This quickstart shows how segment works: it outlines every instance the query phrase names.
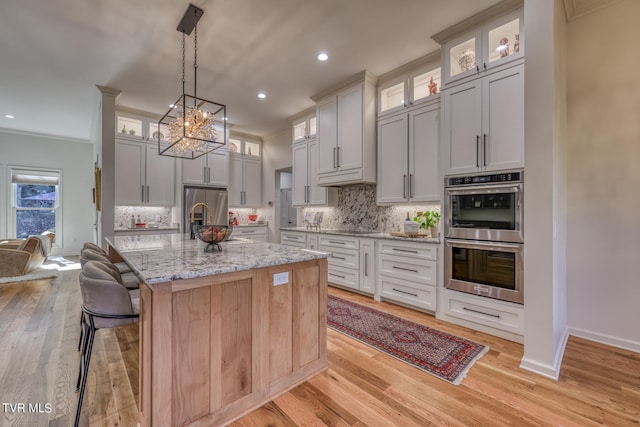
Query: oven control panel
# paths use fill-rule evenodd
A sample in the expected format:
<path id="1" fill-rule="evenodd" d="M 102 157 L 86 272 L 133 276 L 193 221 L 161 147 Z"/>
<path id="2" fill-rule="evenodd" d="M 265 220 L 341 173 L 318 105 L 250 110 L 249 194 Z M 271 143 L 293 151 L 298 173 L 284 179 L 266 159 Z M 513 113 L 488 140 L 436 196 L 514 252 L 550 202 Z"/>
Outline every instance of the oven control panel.
<path id="1" fill-rule="evenodd" d="M 446 186 L 448 187 L 466 185 L 493 184 L 495 183 L 518 182 L 523 182 L 523 172 L 519 171 L 515 172 L 509 172 L 494 174 L 478 175 L 455 177 L 446 178 Z"/>

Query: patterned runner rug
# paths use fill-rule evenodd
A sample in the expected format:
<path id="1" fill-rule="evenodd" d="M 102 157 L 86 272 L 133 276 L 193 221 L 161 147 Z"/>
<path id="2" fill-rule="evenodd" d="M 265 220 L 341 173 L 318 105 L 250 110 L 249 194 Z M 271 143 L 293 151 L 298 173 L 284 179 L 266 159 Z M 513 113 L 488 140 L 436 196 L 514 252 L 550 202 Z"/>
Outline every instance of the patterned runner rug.
<path id="1" fill-rule="evenodd" d="M 454 385 L 459 385 L 474 362 L 489 350 L 488 346 L 481 345 L 469 340 L 446 333 L 373 309 L 334 296 L 328 295 L 328 303 L 327 322 L 328 326 L 392 356 L 438 377 Z"/>

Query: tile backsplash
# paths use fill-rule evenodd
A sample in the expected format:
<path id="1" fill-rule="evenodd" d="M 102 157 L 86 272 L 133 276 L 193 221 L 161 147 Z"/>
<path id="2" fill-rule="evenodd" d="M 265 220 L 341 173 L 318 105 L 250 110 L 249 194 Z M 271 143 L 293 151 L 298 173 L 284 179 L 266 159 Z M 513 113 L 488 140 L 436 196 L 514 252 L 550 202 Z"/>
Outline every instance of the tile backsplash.
<path id="1" fill-rule="evenodd" d="M 156 207 L 134 206 L 116 206 L 114 213 L 114 225 L 116 229 L 130 227 L 131 217 L 133 215 L 137 222 L 138 215 L 142 223 L 156 223 L 161 227 L 171 227 L 172 208 L 168 207 Z"/>
<path id="2" fill-rule="evenodd" d="M 381 232 L 401 231 L 407 212 L 413 217 L 417 211 L 434 210 L 440 212 L 440 204 L 381 206 L 376 206 L 376 184 L 357 184 L 339 188 L 336 207 L 316 207 L 302 208 L 298 210 L 298 225 L 304 226 L 303 218 L 306 211 L 320 212 L 324 214 L 321 229 L 344 229 L 353 230 L 360 229 Z"/>

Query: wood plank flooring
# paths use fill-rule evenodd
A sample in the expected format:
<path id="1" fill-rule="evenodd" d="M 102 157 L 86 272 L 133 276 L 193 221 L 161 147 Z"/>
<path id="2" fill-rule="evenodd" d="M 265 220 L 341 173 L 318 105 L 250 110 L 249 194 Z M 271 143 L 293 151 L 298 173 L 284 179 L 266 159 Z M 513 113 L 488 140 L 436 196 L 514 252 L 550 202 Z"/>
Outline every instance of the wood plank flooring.
<path id="1" fill-rule="evenodd" d="M 408 426 L 446 425 L 455 426 L 624 426 L 640 424 L 640 354 L 574 338 L 568 341 L 559 381 L 554 381 L 520 369 L 519 365 L 523 352 L 522 345 L 439 321 L 432 316 L 331 288 L 330 293 L 401 316 L 411 320 L 491 346 L 490 351 L 477 362 L 459 387 L 451 385 L 330 329 L 328 333 L 328 370 L 232 424 L 236 427 L 271 426 Z M 6 403 L 0 410 L 0 426 L 71 426 L 75 415 L 78 395 L 74 392 L 79 356 L 76 348 L 79 331 L 80 296 L 76 271 L 63 271 L 54 279 L 0 285 L 0 402 Z M 82 416 L 82 425 L 136 427 L 138 420 L 138 330 L 136 324 L 115 330 L 102 330 L 97 332 Z M 23 403 L 24 411 L 13 405 Z"/>

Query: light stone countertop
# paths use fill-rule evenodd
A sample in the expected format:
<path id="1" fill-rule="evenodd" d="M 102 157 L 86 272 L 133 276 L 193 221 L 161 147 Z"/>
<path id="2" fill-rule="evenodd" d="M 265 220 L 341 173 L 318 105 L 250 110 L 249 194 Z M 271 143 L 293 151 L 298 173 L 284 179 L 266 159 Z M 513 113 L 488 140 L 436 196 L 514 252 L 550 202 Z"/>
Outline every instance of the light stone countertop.
<path id="1" fill-rule="evenodd" d="M 150 232 L 157 231 L 173 231 L 178 232 L 180 228 L 174 227 L 136 227 L 134 228 L 116 228 L 115 227 L 114 232 L 133 232 L 142 231 L 142 232 L 146 231 Z"/>
<path id="2" fill-rule="evenodd" d="M 222 251 L 205 251 L 206 244 L 199 240 L 191 240 L 188 234 L 181 234 L 177 234 L 108 237 L 107 241 L 133 269 L 140 279 L 149 285 L 181 279 L 186 279 L 299 262 L 327 258 L 329 253 L 305 250 L 287 246 L 238 238 L 220 244 Z"/>
<path id="3" fill-rule="evenodd" d="M 378 232 L 374 232 L 346 230 L 324 229 L 317 230 L 315 229 L 308 229 L 305 227 L 281 227 L 280 231 L 291 231 L 313 233 L 320 234 L 343 235 L 364 238 L 366 238 L 396 240 L 435 244 L 440 244 L 440 238 L 424 237 L 419 237 L 415 238 L 407 237 L 395 236 L 388 233 Z"/>

